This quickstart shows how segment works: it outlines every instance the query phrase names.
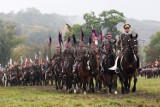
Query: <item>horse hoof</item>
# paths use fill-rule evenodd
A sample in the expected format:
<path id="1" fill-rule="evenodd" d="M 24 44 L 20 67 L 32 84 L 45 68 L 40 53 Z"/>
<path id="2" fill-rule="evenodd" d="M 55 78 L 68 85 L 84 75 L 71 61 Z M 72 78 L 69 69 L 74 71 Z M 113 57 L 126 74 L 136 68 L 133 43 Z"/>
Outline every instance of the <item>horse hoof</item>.
<path id="1" fill-rule="evenodd" d="M 116 96 L 118 93 L 117 91 L 114 92 Z"/>
<path id="2" fill-rule="evenodd" d="M 86 95 L 86 91 L 84 91 L 84 95 Z"/>
<path id="3" fill-rule="evenodd" d="M 134 88 L 133 87 L 132 92 L 136 92 L 136 89 Z"/>
<path id="4" fill-rule="evenodd" d="M 74 90 L 74 94 L 76 94 L 77 93 L 75 88 Z"/>

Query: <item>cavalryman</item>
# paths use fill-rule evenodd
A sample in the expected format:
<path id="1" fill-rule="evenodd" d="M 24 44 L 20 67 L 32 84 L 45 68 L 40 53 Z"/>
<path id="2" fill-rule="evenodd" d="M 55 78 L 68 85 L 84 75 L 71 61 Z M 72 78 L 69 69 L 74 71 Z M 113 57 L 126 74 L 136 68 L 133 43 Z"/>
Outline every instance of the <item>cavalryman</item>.
<path id="1" fill-rule="evenodd" d="M 125 32 L 121 34 L 121 35 L 118 42 L 118 47 L 116 48 L 120 49 L 122 53 L 123 53 L 126 48 L 127 45 L 126 45 L 128 41 L 130 38 L 130 33 L 131 35 L 130 31 L 131 25 L 127 24 L 126 23 L 123 27 Z"/>
<path id="2" fill-rule="evenodd" d="M 59 43 L 56 47 L 56 51 L 55 54 L 54 54 L 52 59 L 55 60 L 57 58 L 61 58 L 62 57 L 60 52 L 60 48 Z"/>
<path id="3" fill-rule="evenodd" d="M 63 57 L 64 59 L 69 58 L 73 58 L 74 60 L 74 49 L 72 47 L 72 43 L 70 41 L 70 37 L 68 37 L 68 40 L 65 46 L 66 48 L 63 53 Z"/>
<path id="4" fill-rule="evenodd" d="M 125 32 L 121 34 L 121 35 L 119 39 L 117 47 L 120 51 L 118 56 L 117 59 L 118 57 L 117 61 L 120 62 L 120 59 L 124 53 L 126 48 L 127 48 L 127 43 L 129 39 L 130 41 L 131 36 L 131 32 L 130 31 L 131 25 L 129 24 L 125 24 L 123 27 Z M 137 60 L 137 70 L 139 67 L 139 58 L 136 54 Z M 113 70 L 115 69 L 115 66 L 109 69 Z"/>
<path id="5" fill-rule="evenodd" d="M 52 61 L 53 67 L 54 68 L 55 63 L 60 60 L 62 60 L 62 56 L 60 52 L 60 48 L 59 43 L 56 47 L 56 51 L 54 55 L 53 56 L 52 60 L 53 62 Z"/>
<path id="6" fill-rule="evenodd" d="M 158 62 L 157 58 L 154 63 L 155 67 L 158 67 L 159 62 Z"/>

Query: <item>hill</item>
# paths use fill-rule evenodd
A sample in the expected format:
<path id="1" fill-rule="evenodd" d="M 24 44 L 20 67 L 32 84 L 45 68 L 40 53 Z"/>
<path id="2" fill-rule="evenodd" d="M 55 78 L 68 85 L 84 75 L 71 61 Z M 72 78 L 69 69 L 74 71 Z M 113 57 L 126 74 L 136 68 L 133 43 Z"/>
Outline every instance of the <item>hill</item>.
<path id="1" fill-rule="evenodd" d="M 18 36 L 22 36 L 23 35 L 27 36 L 27 38 L 26 43 L 35 42 L 45 42 L 47 41 L 49 36 L 53 37 L 55 39 L 52 41 L 57 41 L 57 37 L 58 29 L 61 30 L 64 28 L 65 24 L 65 23 L 74 24 L 80 24 L 84 23 L 83 17 L 81 16 L 65 16 L 54 13 L 50 14 L 41 13 L 40 11 L 34 8 L 28 8 L 24 10 L 22 10 L 16 13 L 12 12 L 6 14 L 2 13 L 0 13 L 0 19 L 6 21 L 11 21 L 16 23 L 17 27 L 16 29 L 17 31 Z M 148 20 L 141 20 L 131 19 L 127 19 L 127 21 L 126 22 L 131 24 L 132 25 L 132 29 L 136 29 L 135 30 L 139 35 L 139 39 L 141 39 L 145 40 L 144 44 L 142 43 L 144 45 L 148 44 L 150 36 L 154 34 L 159 31 L 160 31 L 160 22 L 156 21 Z M 118 27 L 122 32 L 123 30 L 123 24 L 119 24 Z"/>

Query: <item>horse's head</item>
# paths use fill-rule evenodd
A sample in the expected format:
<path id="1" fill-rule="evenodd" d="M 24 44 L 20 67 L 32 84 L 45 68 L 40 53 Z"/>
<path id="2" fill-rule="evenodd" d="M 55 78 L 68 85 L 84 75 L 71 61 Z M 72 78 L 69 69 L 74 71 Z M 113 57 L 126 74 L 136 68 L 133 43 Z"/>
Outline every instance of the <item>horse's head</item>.
<path id="1" fill-rule="evenodd" d="M 73 71 L 71 72 L 75 73 L 77 69 L 79 64 L 82 62 L 82 58 L 81 57 L 77 57 L 74 62 L 73 69 Z"/>
<path id="2" fill-rule="evenodd" d="M 110 43 L 109 48 L 109 52 L 111 53 L 115 53 L 116 51 L 116 42 L 117 40 L 116 39 L 112 41 L 109 41 L 109 45 Z"/>
<path id="3" fill-rule="evenodd" d="M 128 41 L 129 45 L 129 49 L 131 49 L 131 51 L 135 54 L 139 53 L 138 52 L 138 42 L 137 37 L 138 39 L 138 34 L 132 34 L 131 33 L 130 38 Z"/>

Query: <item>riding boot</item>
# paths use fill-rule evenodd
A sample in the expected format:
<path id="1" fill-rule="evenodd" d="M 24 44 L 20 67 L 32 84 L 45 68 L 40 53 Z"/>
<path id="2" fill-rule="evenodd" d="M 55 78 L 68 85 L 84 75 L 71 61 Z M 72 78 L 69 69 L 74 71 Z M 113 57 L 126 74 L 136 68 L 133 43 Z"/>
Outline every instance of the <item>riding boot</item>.
<path id="1" fill-rule="evenodd" d="M 118 55 L 115 61 L 115 63 L 113 67 L 109 68 L 109 70 L 116 70 L 117 68 L 118 63 L 120 59 Z"/>

